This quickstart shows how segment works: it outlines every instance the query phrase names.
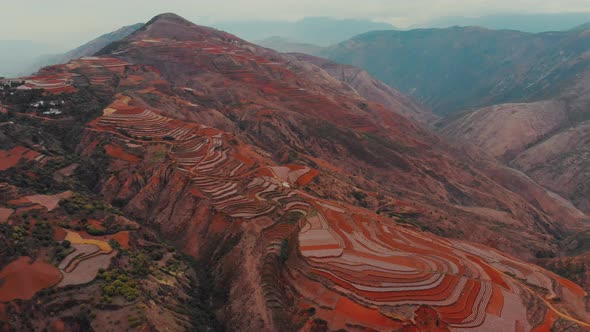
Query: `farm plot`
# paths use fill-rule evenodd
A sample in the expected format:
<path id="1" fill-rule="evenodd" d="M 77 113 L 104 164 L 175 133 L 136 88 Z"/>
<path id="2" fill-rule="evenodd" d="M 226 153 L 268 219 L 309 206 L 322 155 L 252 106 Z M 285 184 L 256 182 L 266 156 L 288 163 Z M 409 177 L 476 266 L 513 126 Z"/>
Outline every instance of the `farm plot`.
<path id="1" fill-rule="evenodd" d="M 13 209 L 2 207 L 0 207 L 0 223 L 6 223 L 11 215 L 13 214 L 15 210 Z"/>
<path id="2" fill-rule="evenodd" d="M 39 89 L 43 90 L 48 93 L 54 94 L 67 93 L 71 93 L 78 90 L 72 85 L 72 74 L 65 72 L 55 73 L 57 72 L 45 72 L 39 74 L 35 76 L 29 77 L 25 79 L 25 86 L 32 89 Z"/>
<path id="3" fill-rule="evenodd" d="M 58 207 L 59 202 L 63 199 L 69 198 L 73 196 L 73 192 L 69 191 L 64 192 L 59 194 L 51 195 L 37 195 L 27 196 L 23 198 L 33 203 L 38 204 L 44 207 L 49 211 L 51 211 Z"/>
<path id="4" fill-rule="evenodd" d="M 70 285 L 75 285 L 87 283 L 94 280 L 99 270 L 108 268 L 112 258 L 116 253 L 107 242 L 95 239 L 84 238 L 78 233 L 67 230 L 65 239 L 71 242 L 72 246 L 75 250 L 63 259 L 58 266 L 63 278 L 57 286 L 62 287 Z"/>
<path id="5" fill-rule="evenodd" d="M 214 207 L 232 217 L 251 219 L 270 213 L 291 196 L 285 190 L 286 182 L 270 177 L 261 181 L 252 181 L 253 163 L 237 152 L 233 146 L 228 143 L 229 135 L 219 130 L 195 124 L 187 124 L 160 115 L 156 111 L 134 107 L 131 99 L 120 95 L 117 100 L 108 107 L 94 124 L 96 129 L 114 131 L 144 141 L 154 141 L 163 142 L 171 146 L 168 155 L 175 163 L 178 171 L 185 173 L 190 177 L 194 193 L 211 199 Z M 296 170 L 293 176 L 303 172 Z M 119 150 L 117 156 L 123 153 Z"/>
<path id="6" fill-rule="evenodd" d="M 30 257 L 21 257 L 4 267 L 0 272 L 0 302 L 5 302 L 17 299 L 30 299 L 36 293 L 41 290 L 52 286 L 58 283 L 61 279 L 61 275 L 57 269 L 52 265 L 40 261 L 30 262 Z"/>
<path id="7" fill-rule="evenodd" d="M 309 213 L 302 224 L 299 234 L 299 250 L 308 266 L 298 270 L 348 298 L 339 300 L 347 305 L 333 306 L 333 299 L 324 305 L 321 298 L 314 299 L 318 305 L 334 309 L 321 311 L 338 326 L 342 326 L 343 312 L 362 303 L 363 309 L 386 313 L 392 308 L 412 308 L 429 307 L 435 311 L 446 327 L 457 329 L 470 329 L 490 326 L 491 322 L 497 326 L 519 326 L 531 328 L 527 318 L 527 309 L 519 298 L 521 292 L 528 290 L 504 274 L 510 274 L 530 285 L 545 289 L 547 298 L 554 298 L 556 289 L 573 286 L 562 283 L 548 272 L 534 266 L 517 261 L 498 252 L 459 241 L 446 240 L 393 225 L 389 222 L 368 218 L 359 211 L 355 212 L 334 204 L 319 201 L 314 204 L 314 212 Z M 382 324 L 383 315 L 370 319 L 361 315 L 350 315 L 347 323 L 368 326 L 379 330 L 388 328 Z M 574 293 L 583 296 L 578 289 L 568 288 Z M 357 304 L 351 305 L 351 300 Z"/>
<path id="8" fill-rule="evenodd" d="M 21 160 L 28 161 L 34 160 L 40 162 L 42 162 L 45 158 L 45 156 L 35 151 L 26 148 L 21 146 L 17 146 L 9 150 L 0 150 L 0 172 L 16 166 Z"/>

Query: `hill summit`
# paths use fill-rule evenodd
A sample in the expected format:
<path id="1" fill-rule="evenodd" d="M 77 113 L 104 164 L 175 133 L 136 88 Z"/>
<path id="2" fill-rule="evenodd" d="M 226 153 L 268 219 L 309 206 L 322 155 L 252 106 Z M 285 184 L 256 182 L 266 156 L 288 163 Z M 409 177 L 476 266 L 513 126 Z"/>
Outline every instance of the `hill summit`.
<path id="1" fill-rule="evenodd" d="M 20 330 L 118 330 L 130 327 L 148 331 L 164 326 L 174 331 L 193 330 L 327 331 L 348 329 L 369 330 L 522 330 L 590 326 L 584 288 L 530 262 L 540 255 L 551 258 L 563 252 L 564 239 L 588 228 L 585 215 L 523 176 L 474 151 L 453 148 L 421 124 L 403 116 L 407 112 L 421 112 L 421 106 L 356 69 L 300 55 L 282 54 L 250 43 L 222 31 L 194 25 L 175 15 L 165 14 L 155 18 L 143 28 L 102 50 L 98 56 L 85 57 L 47 68 L 17 84 L 2 87 L 0 167 L 0 244 L 0 277 L 9 276 L 0 286 L 0 318 Z"/>

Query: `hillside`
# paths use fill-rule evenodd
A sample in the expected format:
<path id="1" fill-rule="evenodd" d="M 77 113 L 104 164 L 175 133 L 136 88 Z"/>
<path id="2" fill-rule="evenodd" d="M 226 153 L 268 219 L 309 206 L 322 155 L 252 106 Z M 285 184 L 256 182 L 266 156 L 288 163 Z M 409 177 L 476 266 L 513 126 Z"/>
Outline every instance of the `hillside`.
<path id="1" fill-rule="evenodd" d="M 329 60 L 305 54 L 297 53 L 293 54 L 297 59 L 311 63 L 321 68 L 333 77 L 347 84 L 358 94 L 369 101 L 380 104 L 390 109 L 395 111 L 406 118 L 414 120 L 419 123 L 428 125 L 438 121 L 438 117 L 424 106 L 420 104 L 380 81 L 372 77 L 365 71 L 353 66 L 338 64 Z"/>
<path id="2" fill-rule="evenodd" d="M 358 90 L 329 63 L 265 49 L 219 30 L 195 25 L 174 14 L 161 14 L 129 36 L 102 49 L 94 56 L 47 68 L 26 80 L 27 90 L 10 87 L 1 100 L 4 110 L 0 126 L 17 127 L 0 137 L 3 159 L 0 177 L 5 193 L 1 209 L 7 229 L 0 238 L 12 248 L 50 227 L 57 235 L 40 239 L 52 246 L 78 245 L 80 253 L 60 259 L 35 244 L 26 253 L 12 252 L 0 264 L 0 275 L 31 275 L 29 271 L 45 271 L 14 296 L 0 300 L 0 317 L 22 330 L 68 325 L 82 330 L 135 329 L 205 330 L 320 331 L 347 329 L 383 330 L 522 329 L 582 329 L 590 325 L 586 291 L 573 282 L 531 263 L 535 258 L 560 256 L 569 252 L 562 242 L 587 231 L 586 216 L 562 199 L 542 189 L 531 180 L 475 152 L 452 148 L 434 133 L 399 114 L 419 105 L 393 90 Z M 59 284 L 84 263 L 94 266 L 98 256 L 105 271 L 90 271 L 64 291 Z M 139 232 L 130 236 L 130 250 L 109 240 L 128 224 Z M 31 105 L 40 100 L 59 103 L 59 115 Z M 18 315 L 33 307 L 39 316 Z M 49 169 L 52 158 L 64 161 Z M 40 205 L 34 217 L 28 207 Z M 387 96 L 385 104 L 372 101 Z M 108 263 L 108 253 L 118 258 Z M 108 238 L 92 238 L 97 232 Z"/>
<path id="3" fill-rule="evenodd" d="M 90 56 L 111 43 L 126 37 L 144 25 L 141 23 L 123 27 L 115 31 L 102 35 L 95 39 L 94 39 L 87 43 L 65 53 L 54 55 L 44 55 L 35 60 L 34 64 L 28 69 L 28 73 L 33 73 L 45 66 L 64 63 L 84 56 Z"/>
<path id="4" fill-rule="evenodd" d="M 585 23 L 577 26 L 571 29 L 572 30 L 576 31 L 576 30 L 580 31 L 581 30 L 586 30 L 590 29 L 590 22 L 586 23 Z"/>
<path id="5" fill-rule="evenodd" d="M 532 103 L 499 105 L 470 112 L 445 121 L 441 126 L 442 133 L 459 141 L 467 141 L 476 145 L 487 153 L 512 166 L 523 171 L 541 184 L 575 203 L 582 211 L 590 211 L 590 195 L 587 189 L 590 178 L 585 170 L 589 168 L 586 145 L 587 138 L 590 134 L 588 126 L 590 100 L 588 96 L 590 91 L 590 70 L 580 71 L 569 88 L 553 99 Z"/>
<path id="6" fill-rule="evenodd" d="M 366 70 L 378 79 L 432 108 L 436 114 L 445 115 L 460 111 L 511 102 L 526 102 L 542 100 L 556 96 L 565 91 L 572 85 L 577 73 L 590 67 L 587 52 L 590 47 L 590 33 L 586 30 L 578 30 L 533 34 L 507 30 L 491 30 L 474 27 L 454 27 L 445 29 L 423 29 L 407 31 L 376 31 L 357 36 L 347 41 L 321 51 L 320 55 L 340 63 L 351 64 Z"/>
<path id="7" fill-rule="evenodd" d="M 573 12 L 569 13 L 540 13 L 536 14 L 528 13 L 512 13 L 485 15 L 478 17 L 463 17 L 459 16 L 443 17 L 435 19 L 422 25 L 430 28 L 446 28 L 452 26 L 478 26 L 490 29 L 502 30 L 506 29 L 534 33 L 538 33 L 550 31 L 564 31 L 569 30 L 576 26 L 584 24 L 590 20 L 590 13 L 585 12 Z"/>

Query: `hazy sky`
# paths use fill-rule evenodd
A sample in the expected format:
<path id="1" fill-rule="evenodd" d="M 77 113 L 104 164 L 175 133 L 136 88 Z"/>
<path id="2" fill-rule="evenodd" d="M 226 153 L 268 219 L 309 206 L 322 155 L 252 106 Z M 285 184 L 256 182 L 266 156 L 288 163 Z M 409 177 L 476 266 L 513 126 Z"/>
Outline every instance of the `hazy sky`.
<path id="1" fill-rule="evenodd" d="M 207 24 L 218 21 L 231 20 L 296 20 L 306 16 L 328 16 L 340 18 L 367 18 L 377 21 L 385 21 L 401 28 L 423 23 L 437 17 L 454 15 L 471 16 L 500 13 L 547 13 L 570 12 L 590 12 L 590 0 L 402 0 L 240 0 L 85 0 L 0 0 L 0 40 L 24 40 L 43 41 L 69 47 L 73 47 L 100 35 L 130 24 L 147 21 L 152 17 L 163 12 L 174 12 L 196 23 Z"/>

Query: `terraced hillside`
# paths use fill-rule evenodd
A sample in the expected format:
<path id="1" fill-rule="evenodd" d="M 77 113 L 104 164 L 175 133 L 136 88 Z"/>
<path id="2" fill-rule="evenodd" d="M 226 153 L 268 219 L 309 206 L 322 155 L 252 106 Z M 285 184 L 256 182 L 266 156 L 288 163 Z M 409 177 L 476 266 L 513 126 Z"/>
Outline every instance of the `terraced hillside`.
<path id="1" fill-rule="evenodd" d="M 131 36 L 103 50 L 104 57 L 116 57 L 130 64 L 119 85 L 121 91 L 132 90 L 137 104 L 159 110 L 163 116 L 183 121 L 195 122 L 234 133 L 246 143 L 263 150 L 263 155 L 281 163 L 297 163 L 326 170 L 313 185 L 313 190 L 320 196 L 362 205 L 376 210 L 384 206 L 383 213 L 396 214 L 399 205 L 413 205 L 412 211 L 407 214 L 412 221 L 440 235 L 464 237 L 512 252 L 520 252 L 523 257 L 534 257 L 538 251 L 559 251 L 556 241 L 546 241 L 546 236 L 557 239 L 579 226 L 584 217 L 578 211 L 565 206 L 559 199 L 541 191 L 531 205 L 526 198 L 528 186 L 506 190 L 503 181 L 516 175 L 498 165 L 493 167 L 494 171 L 478 170 L 471 157 L 446 145 L 434 134 L 398 114 L 403 113 L 365 99 L 346 84 L 313 64 L 254 45 L 221 31 L 196 26 L 178 17 L 159 17 Z M 503 237 L 492 236 L 501 228 Z M 405 98 L 396 105 L 405 105 Z"/>
<path id="2" fill-rule="evenodd" d="M 124 217 L 124 213 L 92 192 L 93 172 L 88 169 L 91 164 L 79 158 L 74 151 L 89 117 L 97 117 L 93 112 L 105 108 L 100 95 L 108 94 L 110 81 L 105 79 L 115 68 L 106 69 L 112 62 L 105 58 L 102 67 L 89 60 L 70 65 L 83 68 L 95 77 L 54 73 L 55 77 L 68 77 L 60 85 L 60 93 L 46 84 L 43 89 L 25 90 L 8 89 L 7 108 L 1 107 L 0 153 L 3 157 L 0 169 L 0 331 L 94 331 L 117 330 L 122 326 L 135 330 L 152 329 L 163 324 L 171 331 L 192 330 L 197 327 L 215 328 L 217 322 L 206 305 L 207 291 L 200 287 L 208 280 L 196 260 L 178 252 L 150 229 Z M 29 104 L 40 102 L 30 98 L 40 98 L 48 104 L 58 99 L 61 114 L 46 114 Z M 45 81 L 50 74 L 46 73 L 26 79 L 32 82 Z M 98 81 L 101 87 L 94 89 Z"/>
<path id="3" fill-rule="evenodd" d="M 343 82 L 311 63 L 255 46 L 229 34 L 193 24 L 173 14 L 158 15 L 136 33 L 102 50 L 98 55 L 42 70 L 37 77 L 51 74 L 69 78 L 64 85 L 71 90 L 58 96 L 68 99 L 77 98 L 96 108 L 65 109 L 60 116 L 37 114 L 17 102 L 27 95 L 5 101 L 11 126 L 38 121 L 50 127 L 63 122 L 76 143 L 69 147 L 77 158 L 54 167 L 59 175 L 34 186 L 17 159 L 3 174 L 7 192 L 16 192 L 15 203 L 3 203 L 8 224 L 15 225 L 33 202 L 22 200 L 21 186 L 83 190 L 85 194 L 66 198 L 53 213 L 72 214 L 56 223 L 56 238 L 71 247 L 52 268 L 64 276 L 55 293 L 70 295 L 70 290 L 95 289 L 100 299 L 79 298 L 97 311 L 74 323 L 102 330 L 117 324 L 134 329 L 157 329 L 170 324 L 175 331 L 202 326 L 212 329 L 280 331 L 379 330 L 492 330 L 500 326 L 511 330 L 554 329 L 582 330 L 590 326 L 586 291 L 575 284 L 527 261 L 540 252 L 563 253 L 558 240 L 584 228 L 585 215 L 545 192 L 532 190 L 534 183 L 521 180 L 524 187 L 511 190 L 499 181 L 510 183 L 515 175 L 492 161 L 484 167 L 470 159 L 474 156 L 452 149 L 437 136 L 392 109 L 367 100 Z M 21 137 L 6 148 L 27 143 L 34 150 L 59 160 L 56 148 L 48 149 L 49 137 L 31 144 L 14 129 L 9 137 Z M 58 318 L 69 324 L 77 309 L 45 300 L 46 308 L 60 308 Z M 34 296 L 31 302 L 8 302 L 0 307 L 9 315 L 40 301 Z M 195 259 L 197 265 L 164 249 L 164 239 Z M 93 271 L 83 265 L 104 266 L 88 284 L 87 274 Z M 62 182 L 72 166 L 75 162 L 74 183 Z M 14 323 L 26 329 L 26 316 Z M 43 320 L 37 315 L 32 321 L 41 327 Z M 41 98 L 54 98 L 50 90 Z"/>
<path id="4" fill-rule="evenodd" d="M 90 131 L 102 133 L 110 132 L 118 136 L 109 144 L 126 148 L 141 145 L 165 145 L 166 154 L 179 176 L 186 177 L 184 189 L 198 200 L 206 199 L 210 209 L 240 223 L 261 229 L 253 254 L 261 260 L 258 266 L 262 288 L 256 303 L 265 303 L 271 314 L 270 325 L 279 330 L 294 325 L 306 329 L 323 320 L 333 329 L 363 326 L 379 330 L 404 327 L 410 324 L 435 324 L 439 328 L 531 328 L 537 325 L 572 322 L 586 326 L 587 314 L 583 308 L 585 291 L 573 283 L 544 270 L 487 248 L 461 241 L 445 240 L 398 225 L 391 219 L 377 216 L 366 210 L 329 200 L 318 199 L 300 190 L 315 176 L 312 169 L 294 165 L 280 166 L 264 166 L 272 163 L 261 156 L 240 153 L 248 150 L 229 133 L 195 124 L 183 124 L 149 110 L 134 107 L 132 98 L 122 97 L 109 106 L 103 115 L 90 125 Z M 314 308 L 314 320 L 287 318 L 299 315 L 293 308 Z M 534 305 L 527 307 L 521 301 L 522 296 Z M 132 160 L 118 153 L 114 158 Z M 290 282 L 287 287 L 283 284 L 283 277 Z M 215 216 L 208 227 L 215 227 Z M 232 286 L 233 292 L 239 292 L 238 287 Z"/>

